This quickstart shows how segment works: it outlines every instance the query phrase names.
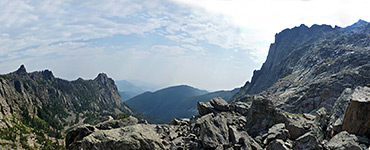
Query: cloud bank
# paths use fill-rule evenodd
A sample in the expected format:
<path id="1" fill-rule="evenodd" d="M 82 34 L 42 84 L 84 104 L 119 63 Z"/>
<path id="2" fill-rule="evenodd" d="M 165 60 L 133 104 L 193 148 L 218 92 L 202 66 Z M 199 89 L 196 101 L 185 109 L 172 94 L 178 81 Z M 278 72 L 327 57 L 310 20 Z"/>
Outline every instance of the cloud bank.
<path id="1" fill-rule="evenodd" d="M 6 73 L 14 70 L 21 64 L 25 64 L 29 70 L 41 70 L 49 67 L 57 76 L 71 80 L 81 77 L 86 78 L 94 78 L 98 72 L 105 72 L 116 80 L 129 79 L 146 81 L 163 85 L 188 84 L 209 90 L 228 89 L 243 85 L 245 81 L 250 79 L 253 69 L 258 69 L 266 57 L 269 45 L 273 42 L 274 34 L 288 27 L 293 27 L 303 23 L 308 25 L 317 24 L 325 24 L 345 26 L 349 25 L 360 19 L 370 20 L 368 9 L 369 2 L 364 0 L 326 0 L 322 1 L 314 0 L 305 1 L 299 0 L 264 0 L 260 1 L 244 0 L 144 0 L 72 1 L 12 1 L 0 1 L 0 73 Z"/>

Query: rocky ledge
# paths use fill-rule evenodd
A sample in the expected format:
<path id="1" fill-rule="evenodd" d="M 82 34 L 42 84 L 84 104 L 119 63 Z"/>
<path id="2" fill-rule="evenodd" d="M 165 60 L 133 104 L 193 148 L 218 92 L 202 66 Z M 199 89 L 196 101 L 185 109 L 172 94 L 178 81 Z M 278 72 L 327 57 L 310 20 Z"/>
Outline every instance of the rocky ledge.
<path id="1" fill-rule="evenodd" d="M 258 96 L 252 96 L 248 102 L 236 102 L 229 104 L 220 98 L 214 98 L 210 102 L 198 103 L 199 116 L 194 116 L 189 119 L 174 119 L 168 124 L 149 124 L 145 121 L 138 121 L 134 116 L 119 120 L 108 120 L 94 126 L 88 124 L 76 127 L 67 133 L 66 144 L 66 148 L 70 150 L 81 149 L 175 149 L 249 149 L 256 150 L 260 149 L 275 150 L 296 149 L 294 150 L 308 149 L 325 149 L 329 150 L 344 149 L 368 149 L 370 144 L 369 123 L 370 88 L 366 87 L 359 87 L 353 90 L 347 89 L 341 99 L 335 106 L 332 112 L 327 112 L 325 108 L 321 108 L 314 114 L 297 114 L 286 112 L 277 108 L 268 97 L 262 95 Z M 339 105 L 349 107 L 338 107 Z"/>

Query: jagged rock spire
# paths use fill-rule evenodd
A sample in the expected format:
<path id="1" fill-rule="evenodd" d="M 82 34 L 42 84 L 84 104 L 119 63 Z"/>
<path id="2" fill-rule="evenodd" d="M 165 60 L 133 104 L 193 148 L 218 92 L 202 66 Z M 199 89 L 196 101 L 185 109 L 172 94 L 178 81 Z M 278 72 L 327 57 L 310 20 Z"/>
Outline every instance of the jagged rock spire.
<path id="1" fill-rule="evenodd" d="M 27 72 L 25 66 L 22 64 L 18 70 L 15 72 L 18 74 L 27 74 Z"/>

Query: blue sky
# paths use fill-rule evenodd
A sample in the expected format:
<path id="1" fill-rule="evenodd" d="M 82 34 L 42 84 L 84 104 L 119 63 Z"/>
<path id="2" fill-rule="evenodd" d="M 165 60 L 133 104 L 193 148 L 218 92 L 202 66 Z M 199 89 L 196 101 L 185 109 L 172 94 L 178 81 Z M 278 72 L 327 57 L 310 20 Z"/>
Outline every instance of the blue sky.
<path id="1" fill-rule="evenodd" d="M 95 78 L 99 72 L 104 72 L 116 80 L 140 80 L 165 86 L 185 84 L 208 90 L 230 89 L 244 85 L 245 81 L 250 80 L 253 70 L 260 68 L 267 55 L 269 44 L 274 42 L 274 35 L 284 29 L 300 25 L 325 24 L 344 26 L 352 24 L 359 19 L 370 20 L 368 9 L 369 2 L 362 0 L 271 0 L 254 1 L 250 0 L 136 0 L 74 1 L 70 0 L 62 1 L 9 1 L 0 1 L 0 73 L 4 74 L 13 71 L 23 64 L 31 71 L 48 69 L 52 70 L 55 76 L 70 80 L 80 77 L 87 79 Z"/>

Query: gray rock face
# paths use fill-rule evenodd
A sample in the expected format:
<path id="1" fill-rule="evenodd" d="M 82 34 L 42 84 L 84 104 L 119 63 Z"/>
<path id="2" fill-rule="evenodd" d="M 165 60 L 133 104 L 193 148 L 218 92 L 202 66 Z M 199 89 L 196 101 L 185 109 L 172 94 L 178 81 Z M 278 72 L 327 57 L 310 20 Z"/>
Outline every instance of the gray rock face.
<path id="1" fill-rule="evenodd" d="M 197 105 L 198 110 L 199 114 L 200 115 L 202 116 L 207 114 L 215 112 L 215 111 L 212 105 L 208 102 L 198 102 Z"/>
<path id="2" fill-rule="evenodd" d="M 251 81 L 246 83 L 240 90 L 230 101 L 241 100 L 246 94 L 259 94 L 263 93 L 275 98 L 274 104 L 278 107 L 291 113 L 313 113 L 317 110 L 322 107 L 326 108 L 328 112 L 331 112 L 335 102 L 342 93 L 344 89 L 360 86 L 365 86 L 370 84 L 369 76 L 370 72 L 370 55 L 368 45 L 369 44 L 370 28 L 369 23 L 362 21 L 361 25 L 357 24 L 344 28 L 335 28 L 325 25 L 314 25 L 310 28 L 304 25 L 290 29 L 287 29 L 277 34 L 275 38 L 275 43 L 271 44 L 267 58 L 260 70 L 255 70 Z"/>
<path id="3" fill-rule="evenodd" d="M 100 130 L 93 133 L 85 137 L 79 142 L 81 146 L 77 147 L 69 147 L 68 149 L 76 149 L 97 150 L 103 149 L 110 150 L 125 150 L 129 149 L 146 150 L 161 149 L 165 149 L 160 138 L 156 132 L 154 132 L 154 125 L 135 124 L 137 125 L 126 126 L 126 127 L 108 130 Z"/>
<path id="4" fill-rule="evenodd" d="M 234 112 L 237 112 L 243 115 L 247 115 L 251 106 L 251 104 L 244 102 L 236 102 L 232 104 L 231 105 L 230 107 L 236 111 Z"/>
<path id="5" fill-rule="evenodd" d="M 214 98 L 210 100 L 210 103 L 216 110 L 221 111 L 227 111 L 229 108 L 228 103 L 226 101 L 219 97 L 215 98 Z"/>
<path id="6" fill-rule="evenodd" d="M 342 123 L 344 118 L 345 111 L 350 101 L 349 97 L 350 97 L 353 92 L 353 90 L 349 88 L 346 88 L 342 93 L 335 103 L 331 113 L 327 127 L 327 136 L 332 137 L 336 134 L 340 132 L 341 132 Z"/>
<path id="7" fill-rule="evenodd" d="M 69 132 L 68 133 L 66 137 L 65 143 L 67 148 L 71 147 L 75 147 L 80 146 L 80 143 L 76 143 L 78 142 L 95 131 L 96 129 L 95 127 L 87 124 L 88 125 L 85 125 L 79 126 L 73 129 Z"/>
<path id="8" fill-rule="evenodd" d="M 370 136 L 370 88 L 368 87 L 359 87 L 354 90 L 354 91 L 350 98 L 350 103 L 347 108 L 345 114 L 343 122 L 342 129 L 348 132 L 353 134 L 360 135 Z"/>
<path id="9" fill-rule="evenodd" d="M 246 131 L 253 137 L 264 131 L 266 131 L 272 126 L 278 123 L 282 123 L 287 121 L 287 119 L 284 113 L 276 109 L 271 100 L 269 100 L 263 97 L 256 97 L 255 101 L 254 99 L 253 101 L 247 117 Z"/>
<path id="10" fill-rule="evenodd" d="M 285 142 L 283 140 L 279 139 L 276 139 L 271 142 L 270 143 L 266 148 L 268 150 L 290 150 L 290 148 L 286 146 Z"/>
<path id="11" fill-rule="evenodd" d="M 345 131 L 342 131 L 333 137 L 328 143 L 328 148 L 332 150 L 359 150 L 363 149 L 359 146 L 358 142 L 358 138 L 356 136 Z"/>
<path id="12" fill-rule="evenodd" d="M 318 150 L 323 149 L 320 142 L 317 138 L 316 136 L 309 132 L 305 134 L 296 139 L 294 146 L 293 145 L 293 150 L 305 150 L 303 149 L 312 150 Z"/>
<path id="13" fill-rule="evenodd" d="M 207 148 L 215 148 L 219 146 L 220 145 L 228 145 L 229 143 L 229 134 L 226 117 L 219 115 L 214 116 L 213 114 L 209 114 L 204 116 L 197 120 L 197 123 L 200 127 L 200 139 L 202 142 L 204 147 Z"/>
<path id="14" fill-rule="evenodd" d="M 281 123 L 277 124 L 271 127 L 268 131 L 267 136 L 264 141 L 264 145 L 269 145 L 270 141 L 273 141 L 275 139 L 279 139 L 285 141 L 290 138 L 290 136 L 289 132 L 286 128 L 284 123 Z"/>
<path id="15" fill-rule="evenodd" d="M 100 123 L 96 125 L 96 128 L 100 130 L 105 130 L 118 128 L 127 126 L 136 124 L 138 123 L 138 119 L 134 117 L 130 116 L 129 117 L 124 119 L 118 120 L 110 120 Z"/>
<path id="16" fill-rule="evenodd" d="M 262 150 L 262 148 L 253 138 L 249 136 L 247 132 L 243 131 L 239 131 L 235 128 L 231 127 L 229 128 L 230 140 L 231 142 L 238 145 L 240 149 L 245 149 Z"/>

